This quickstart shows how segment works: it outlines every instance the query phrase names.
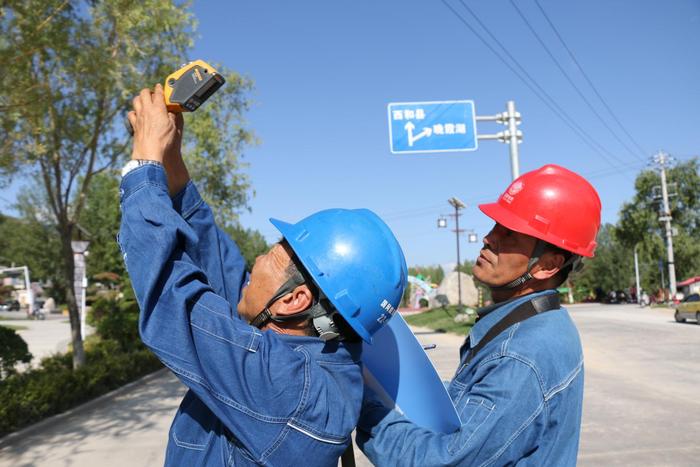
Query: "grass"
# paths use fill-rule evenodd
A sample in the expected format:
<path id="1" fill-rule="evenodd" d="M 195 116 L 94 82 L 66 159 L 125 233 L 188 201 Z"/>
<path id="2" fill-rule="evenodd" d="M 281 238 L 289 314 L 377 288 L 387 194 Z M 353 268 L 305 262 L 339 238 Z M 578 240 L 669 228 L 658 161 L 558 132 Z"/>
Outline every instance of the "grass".
<path id="1" fill-rule="evenodd" d="M 28 327 L 20 325 L 2 324 L 1 326 L 17 331 L 22 330 L 27 330 L 28 328 Z"/>
<path id="2" fill-rule="evenodd" d="M 473 319 L 467 322 L 457 323 L 453 320 L 456 313 L 456 307 L 448 307 L 445 309 L 441 308 L 437 308 L 417 314 L 404 317 L 408 323 L 412 325 L 430 328 L 438 332 L 448 332 L 462 336 L 466 336 L 473 325 Z"/>

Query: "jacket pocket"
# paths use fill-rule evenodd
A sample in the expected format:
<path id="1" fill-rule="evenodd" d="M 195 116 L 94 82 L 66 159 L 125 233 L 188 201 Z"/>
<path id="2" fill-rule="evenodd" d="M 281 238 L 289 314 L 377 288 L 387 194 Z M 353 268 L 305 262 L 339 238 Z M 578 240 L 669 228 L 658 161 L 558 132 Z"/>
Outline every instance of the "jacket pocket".
<path id="1" fill-rule="evenodd" d="M 217 421 L 215 417 L 203 403 L 195 398 L 190 401 L 184 401 L 173 422 L 171 429 L 171 439 L 174 444 L 181 448 L 198 451 L 205 451 L 212 439 Z"/>

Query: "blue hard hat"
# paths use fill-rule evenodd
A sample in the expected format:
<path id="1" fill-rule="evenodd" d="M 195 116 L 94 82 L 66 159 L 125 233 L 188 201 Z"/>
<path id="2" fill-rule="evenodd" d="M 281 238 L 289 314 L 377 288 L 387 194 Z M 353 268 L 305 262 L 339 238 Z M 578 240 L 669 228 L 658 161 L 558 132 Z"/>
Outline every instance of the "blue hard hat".
<path id="1" fill-rule="evenodd" d="M 373 334 L 396 312 L 407 282 L 407 266 L 401 247 L 388 226 L 372 211 L 365 209 L 329 209 L 314 213 L 293 225 L 273 218 L 269 220 L 281 233 L 316 284 L 356 333 L 366 342 L 371 343 Z"/>

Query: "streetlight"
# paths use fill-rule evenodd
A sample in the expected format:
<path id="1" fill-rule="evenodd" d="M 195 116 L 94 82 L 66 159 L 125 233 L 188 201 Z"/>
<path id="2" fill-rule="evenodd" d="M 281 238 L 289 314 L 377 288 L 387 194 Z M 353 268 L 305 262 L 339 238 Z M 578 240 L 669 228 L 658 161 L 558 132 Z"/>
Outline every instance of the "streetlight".
<path id="1" fill-rule="evenodd" d="M 455 227 L 454 231 L 456 235 L 457 268 L 458 278 L 458 312 L 462 310 L 461 283 L 461 273 L 460 268 L 461 264 L 460 253 L 459 235 L 466 230 L 459 228 L 459 222 L 460 210 L 466 208 L 466 206 L 462 201 L 455 197 L 451 197 L 447 202 L 455 209 L 455 213 L 450 215 L 455 218 Z M 468 230 L 468 243 L 478 243 L 478 235 L 472 230 Z M 447 228 L 447 218 L 442 214 L 437 221 L 438 228 Z"/>
<path id="2" fill-rule="evenodd" d="M 71 245 L 74 256 L 74 282 L 73 286 L 75 299 L 76 303 L 80 308 L 79 314 L 80 318 L 80 330 L 82 338 L 85 339 L 86 325 L 86 295 L 87 283 L 85 258 L 90 253 L 87 251 L 90 242 L 85 240 L 71 241 Z"/>

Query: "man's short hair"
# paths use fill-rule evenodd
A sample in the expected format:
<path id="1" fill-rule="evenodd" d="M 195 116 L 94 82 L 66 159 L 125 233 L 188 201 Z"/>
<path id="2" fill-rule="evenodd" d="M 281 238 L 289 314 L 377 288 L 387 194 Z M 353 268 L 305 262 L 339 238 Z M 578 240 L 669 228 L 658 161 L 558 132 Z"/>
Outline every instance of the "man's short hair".
<path id="1" fill-rule="evenodd" d="M 572 256 L 575 254 L 550 243 L 545 242 L 545 246 L 544 251 L 549 252 L 556 254 L 562 255 L 564 259 L 564 263 L 570 262 L 564 268 L 559 271 L 555 277 L 557 278 L 558 282 L 555 287 L 558 287 L 565 282 L 575 266 L 576 266 L 577 260 L 572 260 Z"/>
<path id="2" fill-rule="evenodd" d="M 314 303 L 321 301 L 321 305 L 329 314 L 336 310 L 330 301 L 323 297 L 315 283 L 313 281 L 301 262 L 286 240 L 282 239 L 280 243 L 290 255 L 291 260 L 288 265 L 285 271 L 287 280 L 295 275 L 300 275 L 304 278 L 304 282 L 312 293 Z M 350 342 L 358 342 L 362 339 L 358 335 L 340 314 L 337 311 L 333 317 L 333 321 L 338 328 L 344 340 Z M 315 328 L 311 319 L 307 319 L 305 333 L 310 336 L 319 336 Z"/>

